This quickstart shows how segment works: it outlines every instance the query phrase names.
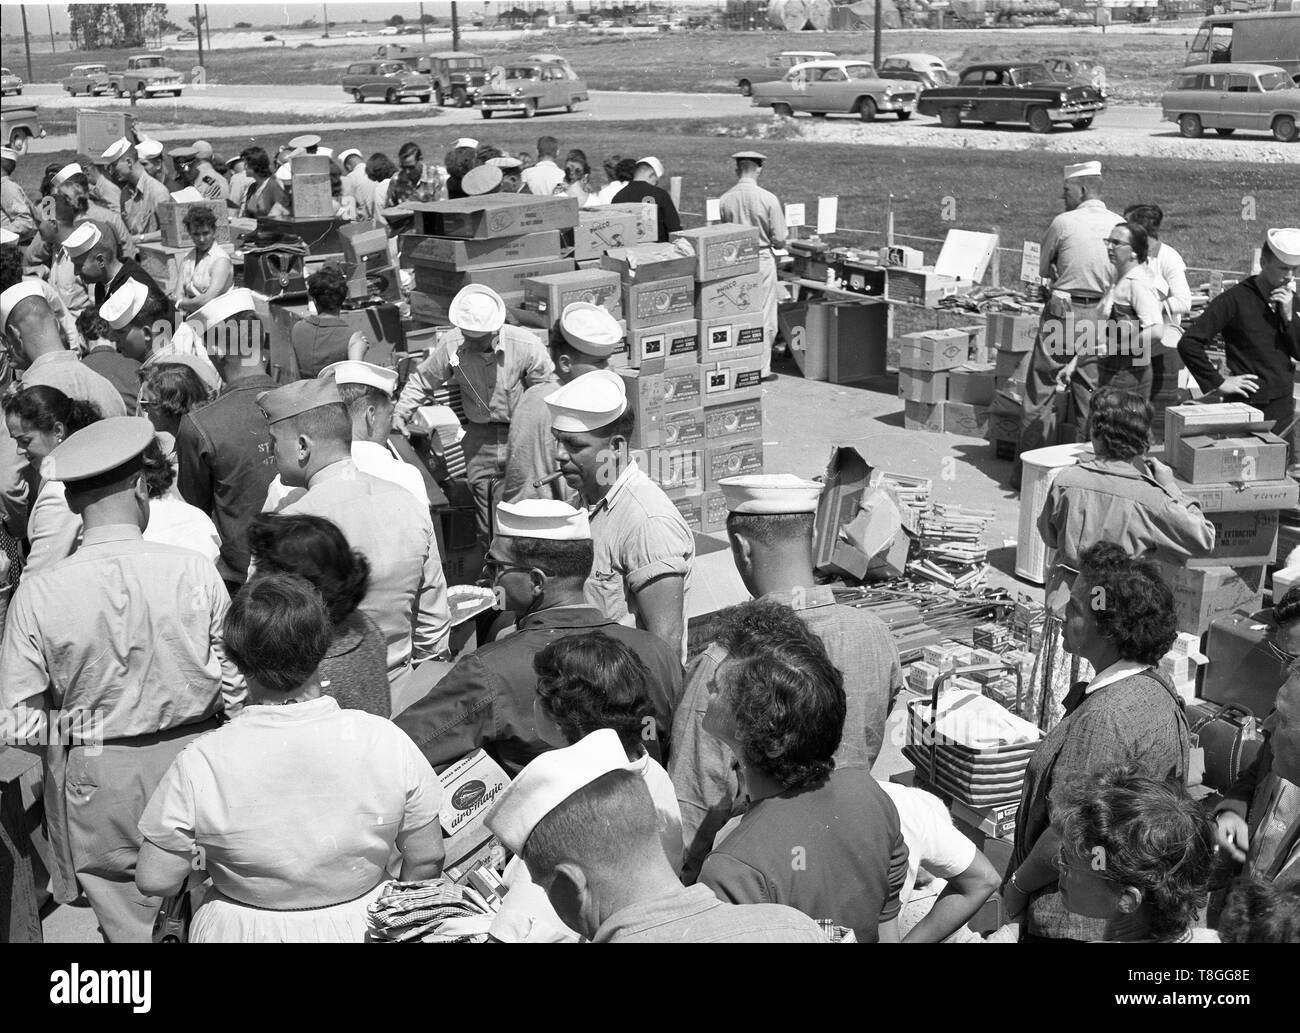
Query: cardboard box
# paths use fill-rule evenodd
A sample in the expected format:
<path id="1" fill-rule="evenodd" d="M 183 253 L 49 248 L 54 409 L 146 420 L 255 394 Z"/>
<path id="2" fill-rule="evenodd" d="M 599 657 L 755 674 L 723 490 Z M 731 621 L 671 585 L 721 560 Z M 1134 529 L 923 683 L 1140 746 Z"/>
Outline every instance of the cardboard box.
<path id="1" fill-rule="evenodd" d="M 510 781 L 509 776 L 481 749 L 453 764 L 438 776 L 443 789 L 443 802 L 440 812 L 447 866 L 465 870 L 479 861 L 486 861 L 494 856 L 504 859 L 503 847 L 483 822 L 486 815 Z"/>
<path id="2" fill-rule="evenodd" d="M 423 265 L 455 271 L 461 271 L 483 265 L 497 265 L 502 263 L 552 259 L 561 256 L 561 237 L 559 231 L 544 231 L 512 237 L 505 237 L 482 240 L 471 240 L 419 234 L 402 234 L 399 239 L 399 251 L 403 263 L 419 267 Z"/>
<path id="3" fill-rule="evenodd" d="M 706 445 L 705 452 L 704 486 L 706 490 L 719 490 L 718 482 L 724 478 L 763 473 L 763 444 L 760 436 L 749 440 L 730 441 L 715 445 Z"/>
<path id="4" fill-rule="evenodd" d="M 645 449 L 659 446 L 662 442 L 662 428 L 664 393 L 664 379 L 662 373 L 652 373 L 647 370 L 630 368 L 617 371 L 626 389 L 629 407 L 634 419 L 633 431 L 629 443 L 633 449 Z"/>
<path id="5" fill-rule="evenodd" d="M 674 489 L 671 493 L 666 492 L 692 532 L 699 533 L 703 531 L 704 517 L 704 497 L 702 492 L 697 491 L 683 492 Z"/>
<path id="6" fill-rule="evenodd" d="M 1172 589 L 1177 629 L 1198 636 L 1202 635 L 1214 620 L 1240 610 L 1252 612 L 1261 608 L 1265 581 L 1265 565 L 1235 567 L 1227 566 L 1192 568 L 1157 559 L 1164 580 Z"/>
<path id="7" fill-rule="evenodd" d="M 762 357 L 732 359 L 727 361 L 710 362 L 703 367 L 702 388 L 705 404 L 711 406 L 729 402 L 758 399 L 762 397 Z"/>
<path id="8" fill-rule="evenodd" d="M 1209 404 L 1187 404 L 1167 407 L 1165 411 L 1164 434 L 1166 462 L 1176 470 L 1184 460 L 1184 452 L 1181 442 L 1184 437 L 1219 432 L 1265 430 L 1270 429 L 1261 410 L 1244 403 L 1233 402 Z M 1229 480 L 1240 478 L 1223 478 Z"/>
<path id="9" fill-rule="evenodd" d="M 1199 503 L 1203 512 L 1208 513 L 1264 510 L 1295 509 L 1300 502 L 1300 484 L 1289 478 L 1279 480 L 1242 483 L 1191 484 L 1176 478 L 1177 485 L 1185 495 Z"/>
<path id="10" fill-rule="evenodd" d="M 930 432 L 943 432 L 943 407 L 945 403 L 932 403 L 904 401 L 904 429 Z"/>
<path id="11" fill-rule="evenodd" d="M 748 315 L 757 315 L 763 312 L 765 297 L 760 276 L 757 272 L 753 272 L 700 283 L 696 289 L 696 316 L 704 321 Z"/>
<path id="12" fill-rule="evenodd" d="M 763 434 L 763 406 L 761 398 L 709 407 L 703 411 L 705 425 L 705 436 L 711 442 L 758 436 Z"/>
<path id="13" fill-rule="evenodd" d="M 988 346 L 1002 352 L 1023 353 L 1033 351 L 1041 318 L 1039 314 L 1018 314 L 993 312 L 986 315 L 986 339 Z"/>
<path id="14" fill-rule="evenodd" d="M 948 387 L 948 400 L 980 406 L 988 406 L 992 403 L 996 379 L 994 364 L 975 363 L 971 362 L 955 368 L 949 372 Z"/>
<path id="15" fill-rule="evenodd" d="M 722 360 L 736 358 L 763 357 L 773 344 L 767 337 L 767 328 L 762 315 L 743 317 L 731 317 L 700 322 L 701 361 Z"/>
<path id="16" fill-rule="evenodd" d="M 683 252 L 682 247 L 669 243 L 650 242 L 608 250 L 601 259 L 601 267 L 618 273 L 624 284 L 657 282 L 682 277 L 694 277 L 695 255 Z"/>
<path id="17" fill-rule="evenodd" d="M 363 267 L 367 270 L 376 270 L 391 267 L 393 263 L 387 234 L 384 230 L 360 223 L 344 226 L 339 232 L 344 264 L 350 266 Z"/>
<path id="18" fill-rule="evenodd" d="M 995 391 L 1014 393 L 1018 397 L 1023 396 L 1026 382 L 1033 356 L 1033 352 L 1020 352 L 998 351 L 994 355 Z"/>
<path id="19" fill-rule="evenodd" d="M 531 314 L 537 314 L 548 328 L 555 325 L 566 305 L 580 301 L 600 305 L 617 318 L 623 317 L 622 286 L 617 275 L 603 269 L 555 273 L 532 278 L 523 284 L 524 297 L 523 308 Z"/>
<path id="20" fill-rule="evenodd" d="M 898 362 L 900 371 L 906 369 L 910 371 L 939 371 L 957 368 L 968 361 L 969 347 L 969 336 L 960 330 L 933 330 L 903 335 Z"/>
<path id="21" fill-rule="evenodd" d="M 759 269 L 759 236 L 756 228 L 731 224 L 720 224 L 679 231 L 670 235 L 670 241 L 689 241 L 696 256 L 694 274 L 697 281 L 702 283 L 748 273 L 757 273 Z"/>
<path id="22" fill-rule="evenodd" d="M 229 219 L 229 208 L 223 200 L 204 200 L 203 201 L 183 202 L 167 201 L 158 203 L 156 207 L 161 243 L 167 246 L 193 248 L 193 241 L 184 226 L 184 220 L 190 209 L 196 207 L 205 207 L 211 210 L 216 218 L 216 240 L 218 244 L 230 242 L 231 238 Z"/>
<path id="23" fill-rule="evenodd" d="M 943 404 L 943 428 L 945 432 L 967 437 L 985 437 L 989 428 L 990 420 L 988 407 L 959 402 L 948 401 Z"/>
<path id="24" fill-rule="evenodd" d="M 1190 435 L 1179 440 L 1177 461 L 1174 468 L 1179 477 L 1193 483 L 1248 482 L 1280 480 L 1286 477 L 1286 441 L 1270 431 L 1214 432 Z"/>
<path id="25" fill-rule="evenodd" d="M 640 329 L 682 322 L 695 317 L 694 282 L 688 275 L 655 282 L 635 282 L 621 285 L 624 295 L 624 315 L 630 329 Z M 617 273 L 606 270 L 605 275 L 619 278 Z"/>
<path id="26" fill-rule="evenodd" d="M 595 213 L 623 213 L 632 215 L 636 221 L 636 243 L 654 242 L 658 240 L 658 205 L 649 199 L 641 202 L 631 202 L 598 206 L 586 210 Z"/>
<path id="27" fill-rule="evenodd" d="M 579 203 L 577 198 L 561 195 L 540 196 L 528 194 L 492 194 L 433 202 L 407 202 L 402 207 L 414 212 L 414 229 L 417 233 L 464 238 L 485 239 L 516 236 L 540 231 L 572 229 L 579 224 Z"/>
<path id="28" fill-rule="evenodd" d="M 697 320 L 691 319 L 667 325 L 631 330 L 628 335 L 629 352 L 628 365 L 637 366 L 658 361 L 668 368 L 693 367 L 699 362 L 699 336 Z"/>
<path id="29" fill-rule="evenodd" d="M 857 515 L 873 469 L 856 449 L 849 447 L 837 447 L 832 450 L 824 478 L 825 488 L 819 500 L 814 527 L 814 566 L 817 573 L 824 574 L 846 573 L 861 564 L 864 570 L 866 558 L 857 550 L 840 539 L 840 529 Z"/>
<path id="30" fill-rule="evenodd" d="M 1279 528 L 1279 513 L 1270 509 L 1241 512 L 1211 513 L 1205 516 L 1216 529 L 1215 546 L 1209 556 L 1189 558 L 1184 565 L 1191 567 L 1211 567 L 1215 566 L 1269 564 L 1276 560 Z"/>
<path id="31" fill-rule="evenodd" d="M 135 115 L 127 112 L 101 109 L 83 109 L 76 112 L 77 153 L 97 158 L 119 139 L 126 138 L 133 141 L 139 138 L 135 126 Z M 17 101 L 13 101 L 15 107 L 21 106 Z M 4 140 L 6 147 L 10 141 Z"/>
<path id="32" fill-rule="evenodd" d="M 900 369 L 898 376 L 898 395 L 906 401 L 933 403 L 946 401 L 948 397 L 950 371 L 931 371 Z"/>
<path id="33" fill-rule="evenodd" d="M 667 368 L 662 373 L 663 389 L 663 412 L 671 412 L 701 408 L 704 402 L 701 378 L 701 370 L 699 365 Z"/>
<path id="34" fill-rule="evenodd" d="M 574 256 L 575 260 L 600 260 L 608 250 L 630 246 L 638 241 L 637 216 L 627 212 L 596 211 L 591 209 L 579 209 L 579 224 L 573 229 Z"/>
<path id="35" fill-rule="evenodd" d="M 705 491 L 702 496 L 702 530 L 706 533 L 714 533 L 725 530 L 729 510 L 726 501 L 725 494 L 720 491 Z"/>
<path id="36" fill-rule="evenodd" d="M 414 284 L 416 289 L 432 294 L 444 294 L 452 297 L 466 285 L 477 284 L 487 286 L 502 294 L 525 291 L 527 282 L 541 277 L 572 272 L 574 263 L 569 259 L 553 258 L 551 259 L 504 263 L 499 265 L 482 265 L 459 271 L 455 271 L 419 266 L 414 269 Z"/>
<path id="37" fill-rule="evenodd" d="M 699 408 L 662 413 L 662 422 L 661 443 L 664 448 L 699 448 L 704 444 L 706 436 L 706 423 L 704 410 Z"/>
<path id="38" fill-rule="evenodd" d="M 885 297 L 891 301 L 926 307 L 935 307 L 942 298 L 956 294 L 960 283 L 954 278 L 942 275 L 932 270 L 911 270 L 889 267 L 885 272 Z"/>
<path id="39" fill-rule="evenodd" d="M 330 179 L 330 158 L 323 155 L 301 155 L 290 159 L 291 179 L 291 194 L 293 213 L 296 218 L 327 218 L 333 216 L 334 210 Z"/>
<path id="40" fill-rule="evenodd" d="M 683 494 L 698 493 L 704 490 L 704 474 L 705 454 L 703 449 L 657 447 L 646 451 L 642 470 L 666 492 L 674 492 Z"/>

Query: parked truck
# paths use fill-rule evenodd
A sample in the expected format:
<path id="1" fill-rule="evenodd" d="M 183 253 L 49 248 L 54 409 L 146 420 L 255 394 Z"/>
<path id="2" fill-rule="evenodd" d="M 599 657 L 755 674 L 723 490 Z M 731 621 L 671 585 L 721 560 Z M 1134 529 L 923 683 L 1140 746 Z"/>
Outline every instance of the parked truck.
<path id="1" fill-rule="evenodd" d="M 143 54 L 129 57 L 125 71 L 111 72 L 109 80 L 112 92 L 120 98 L 129 94 L 140 96 L 157 96 L 167 94 L 180 97 L 185 82 L 181 74 L 167 65 L 165 54 Z"/>
<path id="2" fill-rule="evenodd" d="M 1189 46 L 1185 65 L 1228 63 L 1245 63 L 1269 65 L 1283 68 L 1300 85 L 1300 11 L 1221 15 L 1205 18 Z"/>
<path id="3" fill-rule="evenodd" d="M 34 105 L 7 104 L 0 111 L 0 141 L 20 155 L 26 152 L 31 139 L 44 137 L 46 133 L 40 122 Z"/>

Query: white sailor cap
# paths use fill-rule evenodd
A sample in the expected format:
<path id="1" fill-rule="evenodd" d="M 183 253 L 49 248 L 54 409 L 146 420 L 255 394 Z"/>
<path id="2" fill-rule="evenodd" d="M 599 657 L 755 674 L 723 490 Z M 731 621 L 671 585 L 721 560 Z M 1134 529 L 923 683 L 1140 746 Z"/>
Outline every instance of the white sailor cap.
<path id="1" fill-rule="evenodd" d="M 18 234 L 6 228 L 0 227 L 0 245 L 12 244 L 17 242 L 19 238 Z"/>
<path id="2" fill-rule="evenodd" d="M 136 146 L 136 150 L 139 157 L 149 160 L 153 160 L 161 157 L 164 151 L 163 144 L 157 140 L 149 139 L 142 139 Z"/>
<path id="3" fill-rule="evenodd" d="M 113 164 L 131 154 L 133 147 L 129 139 L 124 137 L 118 139 L 103 152 L 100 160 L 105 164 Z"/>
<path id="4" fill-rule="evenodd" d="M 333 150 L 326 146 L 317 146 L 315 153 L 318 156 L 333 157 Z"/>
<path id="5" fill-rule="evenodd" d="M 23 279 L 7 288 L 0 295 L 0 330 L 6 329 L 10 315 L 17 305 L 28 298 L 35 297 L 45 298 L 42 281 L 31 279 Z"/>
<path id="6" fill-rule="evenodd" d="M 651 156 L 647 156 L 637 160 L 638 165 L 643 164 L 652 168 L 656 176 L 662 178 L 664 171 L 664 167 L 661 161 L 657 157 Z"/>
<path id="7" fill-rule="evenodd" d="M 93 222 L 88 221 L 79 224 L 72 230 L 63 242 L 63 247 L 69 257 L 76 259 L 85 255 L 95 248 L 101 241 L 102 235 L 99 229 Z"/>
<path id="8" fill-rule="evenodd" d="M 627 409 L 626 389 L 623 380 L 617 373 L 607 370 L 594 370 L 579 376 L 544 399 L 552 414 L 552 428 L 562 433 L 588 433 L 607 426 L 623 415 Z"/>
<path id="9" fill-rule="evenodd" d="M 8 147 L 0 146 L 0 160 L 8 160 L 17 163 L 19 156 L 17 152 Z"/>
<path id="10" fill-rule="evenodd" d="M 255 311 L 254 294 L 249 288 L 242 287 L 233 289 L 213 299 L 191 314 L 187 320 L 199 333 L 203 333 L 225 320 L 242 313 Z"/>
<path id="11" fill-rule="evenodd" d="M 503 173 L 500 167 L 488 164 L 484 164 L 468 171 L 462 178 L 461 185 L 463 192 L 468 196 L 479 196 L 493 193 L 500 185 L 503 178 Z"/>
<path id="12" fill-rule="evenodd" d="M 570 746 L 545 752 L 530 762 L 504 790 L 485 818 L 485 823 L 507 849 L 516 855 L 521 854 L 533 830 L 542 819 L 573 794 L 609 772 L 629 769 L 626 753 L 616 731 L 607 728 L 595 731 Z"/>
<path id="13" fill-rule="evenodd" d="M 306 149 L 319 146 L 321 142 L 321 136 L 314 134 L 303 134 L 290 140 L 288 146 L 295 149 Z"/>
<path id="14" fill-rule="evenodd" d="M 564 541 L 589 540 L 591 536 L 588 515 L 585 509 L 576 509 L 562 501 L 551 499 L 523 499 L 513 503 L 503 502 L 496 507 L 496 533 L 500 536 Z"/>
<path id="15" fill-rule="evenodd" d="M 481 335 L 495 333 L 504 325 L 506 314 L 505 304 L 500 295 L 489 287 L 477 284 L 469 284 L 462 288 L 454 297 L 448 309 L 448 320 L 464 333 Z"/>
<path id="16" fill-rule="evenodd" d="M 1067 180 L 1080 177 L 1100 176 L 1102 172 L 1100 161 L 1090 161 L 1081 163 L 1064 166 L 1064 179 Z"/>
<path id="17" fill-rule="evenodd" d="M 488 159 L 487 165 L 500 168 L 504 173 L 511 170 L 517 170 L 522 168 L 522 162 L 518 158 L 506 155 L 502 155 Z"/>
<path id="18" fill-rule="evenodd" d="M 1270 251 L 1283 263 L 1290 266 L 1300 265 L 1300 229 L 1294 228 L 1272 228 L 1267 231 L 1266 240 Z"/>
<path id="19" fill-rule="evenodd" d="M 740 514 L 762 515 L 812 513 L 816 511 L 824 485 L 804 480 L 790 474 L 765 474 L 723 478 L 718 483 L 724 494 L 728 512 Z"/>
<path id="20" fill-rule="evenodd" d="M 479 145 L 479 141 L 475 139 L 466 137 L 457 139 L 452 145 L 452 149 L 463 148 L 477 149 Z"/>
<path id="21" fill-rule="evenodd" d="M 283 184 L 291 183 L 292 179 L 292 171 L 290 162 L 285 162 L 276 170 L 275 179 Z"/>
<path id="22" fill-rule="evenodd" d="M 336 158 L 341 166 L 345 164 L 347 159 L 353 155 L 363 160 L 363 154 L 359 149 L 353 148 L 348 148 L 341 152 Z"/>
<path id="23" fill-rule="evenodd" d="M 322 369 L 318 375 L 318 379 L 333 379 L 337 385 L 356 384 L 375 388 L 391 396 L 395 391 L 398 379 L 398 372 L 374 364 L 356 360 L 343 360 L 329 365 Z"/>
<path id="24" fill-rule="evenodd" d="M 572 347 L 585 355 L 600 359 L 607 358 L 621 349 L 623 338 L 622 330 L 618 322 L 607 309 L 589 302 L 572 302 L 563 309 L 559 323 L 563 338 Z"/>
<path id="25" fill-rule="evenodd" d="M 122 330 L 135 319 L 148 301 L 149 293 L 147 286 L 142 282 L 129 276 L 104 302 L 99 309 L 99 314 L 114 330 Z"/>
<path id="26" fill-rule="evenodd" d="M 51 180 L 52 186 L 57 187 L 73 176 L 83 174 L 83 170 L 80 165 L 74 163 L 70 163 L 59 170 Z"/>
<path id="27" fill-rule="evenodd" d="M 193 143 L 192 149 L 198 159 L 210 161 L 214 155 L 214 151 L 212 146 L 207 140 L 198 140 Z"/>

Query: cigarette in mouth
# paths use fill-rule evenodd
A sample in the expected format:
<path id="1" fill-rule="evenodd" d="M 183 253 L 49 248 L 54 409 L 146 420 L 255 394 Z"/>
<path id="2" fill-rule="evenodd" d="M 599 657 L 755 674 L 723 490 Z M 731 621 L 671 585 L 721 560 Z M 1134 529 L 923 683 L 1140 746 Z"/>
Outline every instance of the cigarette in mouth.
<path id="1" fill-rule="evenodd" d="M 534 481 L 532 487 L 536 489 L 552 483 L 562 479 L 564 475 L 560 472 L 556 472 L 550 476 Z"/>

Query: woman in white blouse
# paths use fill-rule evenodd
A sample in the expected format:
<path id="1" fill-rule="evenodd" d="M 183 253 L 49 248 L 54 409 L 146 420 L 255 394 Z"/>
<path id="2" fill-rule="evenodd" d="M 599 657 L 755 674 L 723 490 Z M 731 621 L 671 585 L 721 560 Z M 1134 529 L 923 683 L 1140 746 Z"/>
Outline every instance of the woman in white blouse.
<path id="1" fill-rule="evenodd" d="M 1106 330 L 1105 353 L 1098 362 L 1098 389 L 1109 387 L 1134 392 L 1149 402 L 1153 385 L 1152 359 L 1162 339 L 1165 327 L 1158 282 L 1147 261 L 1149 238 L 1144 228 L 1136 222 L 1121 222 L 1112 227 L 1105 240 L 1113 271 L 1109 315 L 1104 324 Z"/>
<path id="2" fill-rule="evenodd" d="M 230 291 L 234 282 L 233 260 L 216 241 L 217 232 L 216 217 L 210 208 L 199 206 L 190 208 L 184 219 L 185 228 L 195 246 L 182 261 L 179 270 L 176 304 L 178 311 L 187 315 L 201 308 L 210 301 Z"/>

